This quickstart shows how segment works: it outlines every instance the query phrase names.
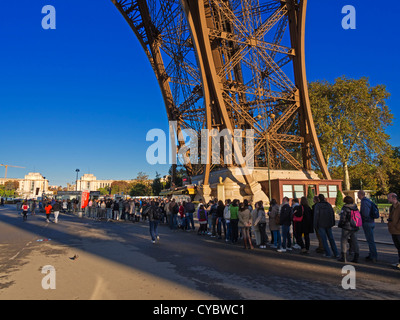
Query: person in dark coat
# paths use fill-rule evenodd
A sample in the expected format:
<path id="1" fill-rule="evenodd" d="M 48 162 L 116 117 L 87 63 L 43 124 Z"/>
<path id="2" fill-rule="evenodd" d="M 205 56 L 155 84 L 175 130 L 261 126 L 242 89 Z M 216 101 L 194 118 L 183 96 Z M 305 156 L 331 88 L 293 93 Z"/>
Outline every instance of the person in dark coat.
<path id="1" fill-rule="evenodd" d="M 314 212 L 314 224 L 316 229 L 318 229 L 324 247 L 325 253 L 325 257 L 332 257 L 330 249 L 332 249 L 334 257 L 339 257 L 338 252 L 332 232 L 332 228 L 335 224 L 335 218 L 333 209 L 331 205 L 325 199 L 324 195 L 320 193 L 319 198 L 320 202 L 315 205 Z M 329 248 L 328 239 L 330 246 L 332 248 Z"/>
<path id="2" fill-rule="evenodd" d="M 296 244 L 301 247 L 302 253 L 303 253 L 305 249 L 304 242 L 302 238 L 302 234 L 303 214 L 304 208 L 299 204 L 299 200 L 297 198 L 292 199 L 293 217 L 293 233 L 296 240 Z"/>
<path id="3" fill-rule="evenodd" d="M 300 221 L 294 222 L 294 227 L 296 238 L 297 243 L 301 246 L 301 253 L 309 253 L 310 245 L 310 239 L 309 234 L 314 232 L 313 215 L 312 210 L 309 205 L 306 197 L 302 197 L 300 201 L 300 205 L 294 209 L 293 216 L 303 219 Z M 304 235 L 304 241 L 303 243 L 302 234 Z M 293 219 L 296 220 L 296 218 Z"/>
<path id="4" fill-rule="evenodd" d="M 282 199 L 282 203 L 280 211 L 280 220 L 279 224 L 281 225 L 282 231 L 282 248 L 281 248 L 276 251 L 281 252 L 285 252 L 288 250 L 292 250 L 291 246 L 290 233 L 290 227 L 292 222 L 293 212 L 293 211 L 290 205 L 289 204 L 289 200 L 287 196 Z M 287 246 L 287 241 L 289 242 Z"/>
<path id="5" fill-rule="evenodd" d="M 319 234 L 318 230 L 313 223 L 315 233 L 318 240 L 318 246 L 315 251 L 318 253 L 324 253 L 325 251 L 323 245 L 322 240 Z M 314 196 L 313 199 L 313 203 L 314 203 L 311 208 L 312 212 L 312 218 L 314 222 L 314 213 L 316 204 L 319 203 L 319 199 L 318 196 Z"/>

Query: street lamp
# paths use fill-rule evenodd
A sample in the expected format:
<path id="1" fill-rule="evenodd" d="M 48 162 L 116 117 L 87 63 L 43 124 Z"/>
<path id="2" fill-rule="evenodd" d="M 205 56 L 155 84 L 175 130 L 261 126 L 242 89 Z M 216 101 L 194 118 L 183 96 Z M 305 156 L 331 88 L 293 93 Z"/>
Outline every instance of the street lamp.
<path id="1" fill-rule="evenodd" d="M 78 191 L 77 188 L 78 188 L 77 183 L 78 185 L 78 173 L 81 171 L 78 169 L 74 170 L 76 171 L 76 191 Z"/>
<path id="2" fill-rule="evenodd" d="M 268 177 L 269 201 L 270 199 L 271 201 L 272 193 L 271 183 L 270 170 L 270 161 L 269 144 L 269 140 L 267 127 L 269 127 L 270 123 L 271 122 L 273 122 L 275 118 L 275 114 L 272 113 L 272 114 L 264 116 L 264 117 L 259 114 L 258 117 L 257 115 L 258 120 L 264 119 L 265 123 L 265 127 L 266 129 L 265 134 L 267 157 Z M 270 122 L 268 121 L 268 117 L 271 121 Z"/>

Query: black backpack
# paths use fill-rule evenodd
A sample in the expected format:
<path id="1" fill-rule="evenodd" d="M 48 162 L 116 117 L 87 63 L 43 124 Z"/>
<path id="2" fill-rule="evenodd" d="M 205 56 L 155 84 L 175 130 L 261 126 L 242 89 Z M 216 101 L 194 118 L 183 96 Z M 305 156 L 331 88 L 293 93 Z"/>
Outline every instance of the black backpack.
<path id="1" fill-rule="evenodd" d="M 372 201 L 370 201 L 371 203 L 370 213 L 370 217 L 373 219 L 378 219 L 379 217 L 379 210 L 376 204 Z"/>
<path id="2" fill-rule="evenodd" d="M 162 220 L 163 216 L 163 213 L 161 207 L 154 207 L 153 209 L 152 207 L 153 215 L 153 219 L 156 220 Z"/>
<path id="3" fill-rule="evenodd" d="M 199 212 L 199 220 L 206 220 L 206 214 L 204 209 L 200 209 Z"/>

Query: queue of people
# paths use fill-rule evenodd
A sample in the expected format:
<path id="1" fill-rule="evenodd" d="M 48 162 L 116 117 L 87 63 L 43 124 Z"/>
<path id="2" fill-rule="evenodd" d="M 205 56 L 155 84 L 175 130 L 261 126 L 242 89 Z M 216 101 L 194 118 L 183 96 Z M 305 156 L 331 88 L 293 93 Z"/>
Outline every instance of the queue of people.
<path id="1" fill-rule="evenodd" d="M 332 207 L 322 194 L 314 197 L 312 207 L 305 196 L 300 199 L 292 199 L 290 204 L 289 198 L 284 197 L 280 205 L 272 198 L 267 213 L 262 201 L 255 203 L 254 208 L 246 199 L 241 202 L 237 199 L 223 201 L 215 199 L 207 203 L 201 203 L 196 207 L 192 201 L 177 201 L 169 198 L 114 200 L 110 199 L 90 200 L 85 210 L 85 216 L 89 218 L 110 220 L 121 220 L 135 222 L 148 220 L 151 238 L 153 243 L 159 239 L 158 228 L 158 223 L 167 223 L 172 231 L 195 231 L 195 216 L 198 222 L 197 234 L 201 236 L 208 235 L 214 238 L 223 239 L 227 242 L 236 243 L 241 240 L 245 249 L 253 249 L 257 247 L 264 249 L 268 247 L 282 253 L 296 249 L 300 250 L 300 254 L 308 254 L 310 250 L 310 234 L 315 233 L 318 242 L 318 246 L 315 251 L 328 258 L 335 258 L 342 262 L 348 262 L 348 256 L 352 256 L 351 262 L 358 263 L 360 258 L 357 236 L 358 232 L 362 227 L 369 249 L 369 253 L 365 260 L 376 263 L 378 256 L 374 236 L 374 231 L 376 215 L 376 207 L 371 200 L 367 199 L 363 191 L 359 191 L 358 196 L 361 201 L 360 210 L 356 205 L 353 198 L 349 196 L 344 197 L 344 205 L 340 212 L 338 226 L 341 230 L 339 250 L 332 232 L 332 228 L 335 224 L 335 213 Z M 400 269 L 400 207 L 397 194 L 392 193 L 388 195 L 388 200 L 391 205 L 388 221 L 388 229 L 398 253 L 399 261 L 394 266 Z M 59 213 L 75 211 L 74 201 L 57 201 L 53 199 L 45 205 L 46 221 L 50 222 L 50 214 L 54 213 L 54 223 L 58 222 Z M 36 201 L 30 205 L 25 201 L 21 207 L 25 222 L 30 207 L 33 216 L 37 207 Z M 267 233 L 267 223 L 270 231 L 270 239 Z M 255 246 L 253 242 L 253 234 L 255 239 Z"/>
<path id="2" fill-rule="evenodd" d="M 377 252 L 374 237 L 374 230 L 376 215 L 373 202 L 366 198 L 364 191 L 359 191 L 358 197 L 361 201 L 360 210 L 356 205 L 353 198 L 349 196 L 344 197 L 344 205 L 339 214 L 338 226 L 341 230 L 340 244 L 338 249 L 331 229 L 336 225 L 334 209 L 322 194 L 314 197 L 312 206 L 310 206 L 306 197 L 289 201 L 288 197 L 283 198 L 280 206 L 275 199 L 271 200 L 268 212 L 265 211 L 262 201 L 257 202 L 253 208 L 246 199 L 242 202 L 236 199 L 232 201 L 228 199 L 224 203 L 217 199 L 205 204 L 200 203 L 197 210 L 197 216 L 199 224 L 198 235 L 206 235 L 234 243 L 241 239 L 245 249 L 254 249 L 252 238 L 253 233 L 255 238 L 255 245 L 260 248 L 265 248 L 269 247 L 281 253 L 298 249 L 301 254 L 308 254 L 310 250 L 310 234 L 315 234 L 318 241 L 318 246 L 315 251 L 327 258 L 335 258 L 341 262 L 348 262 L 348 256 L 352 256 L 351 262 L 358 263 L 360 255 L 357 237 L 358 230 L 363 229 L 370 253 L 365 257 L 365 261 L 377 262 Z M 400 268 L 400 207 L 397 195 L 392 193 L 387 196 L 391 205 L 388 222 L 388 228 L 398 253 L 399 262 L 394 264 L 395 268 Z M 174 221 L 174 206 L 176 215 L 180 215 L 181 219 L 185 217 L 185 204 L 176 204 L 172 200 L 170 207 L 171 221 Z M 270 239 L 267 234 L 267 220 L 270 233 Z"/>

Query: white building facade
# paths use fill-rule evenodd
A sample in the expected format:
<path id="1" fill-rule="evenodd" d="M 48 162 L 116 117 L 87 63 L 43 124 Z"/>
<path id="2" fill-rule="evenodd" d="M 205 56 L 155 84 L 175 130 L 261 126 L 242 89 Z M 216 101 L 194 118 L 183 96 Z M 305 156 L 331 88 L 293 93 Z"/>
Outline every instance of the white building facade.
<path id="1" fill-rule="evenodd" d="M 49 181 L 39 173 L 31 172 L 27 174 L 29 175 L 25 175 L 24 179 L 6 178 L 7 179 L 1 178 L 0 183 L 4 185 L 7 181 L 16 181 L 20 184 L 17 190 L 16 190 L 20 197 L 24 199 L 31 199 L 41 197 L 43 193 L 47 194 L 49 191 L 48 189 L 49 185 Z"/>
<path id="2" fill-rule="evenodd" d="M 107 188 L 111 187 L 112 182 L 116 181 L 114 180 L 97 180 L 96 176 L 92 174 L 84 174 L 80 179 L 76 181 L 77 191 L 81 191 L 85 190 L 90 191 L 96 191 L 100 188 Z"/>

